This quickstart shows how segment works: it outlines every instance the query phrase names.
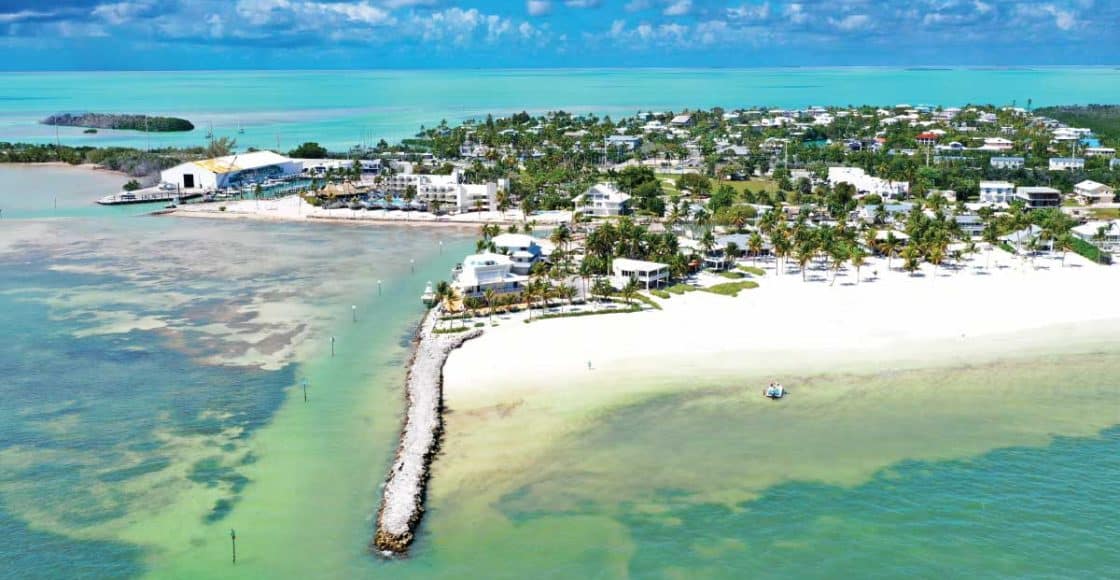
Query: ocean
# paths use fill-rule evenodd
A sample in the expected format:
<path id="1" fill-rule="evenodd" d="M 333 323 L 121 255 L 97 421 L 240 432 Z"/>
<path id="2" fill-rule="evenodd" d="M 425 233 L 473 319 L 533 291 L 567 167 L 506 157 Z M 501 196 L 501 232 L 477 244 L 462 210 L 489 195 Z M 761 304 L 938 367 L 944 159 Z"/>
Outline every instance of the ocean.
<path id="1" fill-rule="evenodd" d="M 1120 566 L 1120 349 L 1054 353 L 1045 358 L 902 372 L 878 369 L 802 378 L 835 397 L 814 407 L 789 405 L 767 414 L 745 411 L 727 376 L 663 385 L 602 407 L 557 396 L 547 405 L 509 413 L 451 402 L 446 445 L 436 464 L 425 520 L 410 559 L 385 562 L 368 553 L 380 486 L 394 452 L 404 405 L 401 388 L 411 331 L 423 312 L 418 297 L 427 281 L 441 279 L 475 243 L 472 229 L 270 223 L 146 216 L 151 207 L 100 208 L 91 202 L 123 184 L 121 176 L 59 167 L 0 167 L 0 323 L 8 342 L 0 361 L 0 578 L 397 578 L 1113 577 Z M 267 144 L 281 125 L 289 146 L 304 139 L 345 146 L 359 140 L 363 125 L 376 135 L 406 135 L 418 126 L 503 110 L 562 108 L 620 114 L 678 106 L 831 104 L 840 101 L 1053 103 L 1104 100 L 1120 86 L 1118 72 L 1106 69 L 950 70 L 823 69 L 758 71 L 494 71 L 359 73 L 47 73 L 2 75 L 0 140 L 51 139 L 33 119 L 62 108 L 214 115 L 216 132 L 246 128 L 238 142 Z M 100 134 L 94 142 L 142 143 L 144 136 Z M 231 563 L 230 530 L 237 532 L 238 564 Z"/>
<path id="2" fill-rule="evenodd" d="M 555 110 L 627 117 L 641 110 L 765 106 L 786 108 L 819 105 L 897 104 L 959 106 L 971 103 L 1019 106 L 1111 102 L 1120 89 L 1120 70 L 1111 67 L 977 68 L 854 68 L 487 70 L 351 71 L 89 72 L 0 73 L 0 141 L 59 142 L 69 145 L 114 145 L 139 147 L 202 146 L 211 127 L 215 136 L 235 138 L 239 146 L 288 150 L 310 140 L 337 150 L 412 136 L 422 127 L 526 110 L 537 113 Z M 146 135 L 134 132 L 104 131 L 89 136 L 80 129 L 47 127 L 37 122 L 55 112 L 139 113 L 180 116 L 196 124 L 194 132 Z"/>

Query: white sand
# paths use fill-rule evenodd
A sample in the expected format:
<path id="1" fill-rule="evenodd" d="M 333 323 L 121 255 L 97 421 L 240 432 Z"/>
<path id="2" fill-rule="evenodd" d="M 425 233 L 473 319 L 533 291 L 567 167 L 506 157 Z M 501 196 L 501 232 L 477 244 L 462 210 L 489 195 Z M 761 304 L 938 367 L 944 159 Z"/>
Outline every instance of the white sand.
<path id="1" fill-rule="evenodd" d="M 525 221 L 521 210 L 512 210 L 505 212 L 470 212 L 461 214 L 438 216 L 429 212 L 372 210 L 328 209 L 312 206 L 297 195 L 291 196 L 270 200 L 246 200 L 205 203 L 192 203 L 181 206 L 170 213 L 177 216 L 255 219 L 273 221 L 340 221 L 350 223 L 395 223 L 405 225 L 440 225 L 461 226 L 488 223 L 511 224 Z M 570 212 L 557 212 L 530 216 L 530 219 L 542 225 L 547 225 L 570 220 Z"/>
<path id="2" fill-rule="evenodd" d="M 684 377 L 718 373 L 752 376 L 773 373 L 780 381 L 785 374 L 861 369 L 889 363 L 891 368 L 934 366 L 930 361 L 966 360 L 972 355 L 1042 353 L 1054 345 L 1073 342 L 1096 344 L 1120 335 L 1120 303 L 1114 296 L 1120 285 L 1120 268 L 1098 266 L 1070 253 L 1063 268 L 1057 257 L 1038 257 L 1033 264 L 998 250 L 992 252 L 991 269 L 985 269 L 987 254 L 976 254 L 956 272 L 924 265 L 921 276 L 912 277 L 898 269 L 902 261 L 894 260 L 896 270 L 888 272 L 886 260 L 873 260 L 861 270 L 863 281 L 856 286 L 854 269 L 842 271 L 835 285 L 830 285 L 831 272 L 812 269 L 807 283 L 791 264 L 788 274 L 776 276 L 772 262 L 763 264 L 768 271 L 757 289 L 744 291 L 734 298 L 697 291 L 661 302 L 665 310 L 523 323 L 524 313 L 505 321 L 452 355 L 446 366 L 445 397 L 462 401 L 500 399 L 512 390 L 531 390 L 537 385 L 560 389 L 565 384 L 609 381 L 611 377 Z"/>

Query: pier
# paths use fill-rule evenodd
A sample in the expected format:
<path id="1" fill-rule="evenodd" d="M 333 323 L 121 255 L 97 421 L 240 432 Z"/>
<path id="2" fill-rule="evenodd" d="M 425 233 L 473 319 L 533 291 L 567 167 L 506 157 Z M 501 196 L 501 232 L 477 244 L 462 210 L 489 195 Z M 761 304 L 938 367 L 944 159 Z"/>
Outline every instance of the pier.
<path id="1" fill-rule="evenodd" d="M 407 552 L 423 514 L 425 497 L 431 462 L 438 450 L 443 430 L 442 409 L 443 367 L 450 353 L 467 341 L 482 334 L 481 328 L 452 334 L 438 334 L 434 332 L 438 317 L 434 311 L 426 316 L 418 331 L 406 381 L 407 403 L 406 415 L 397 454 L 387 476 L 371 548 L 386 556 L 403 555 Z"/>

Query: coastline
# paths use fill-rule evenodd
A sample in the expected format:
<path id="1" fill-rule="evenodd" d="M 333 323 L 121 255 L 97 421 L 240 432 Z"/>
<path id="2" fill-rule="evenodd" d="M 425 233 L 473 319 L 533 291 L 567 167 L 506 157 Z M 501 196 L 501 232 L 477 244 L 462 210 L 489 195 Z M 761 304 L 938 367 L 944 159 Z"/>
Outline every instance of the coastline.
<path id="1" fill-rule="evenodd" d="M 126 178 L 133 178 L 128 173 L 116 170 L 109 169 L 94 163 L 84 163 L 76 165 L 60 161 L 46 161 L 48 162 L 26 163 L 2 163 L 0 165 L 8 167 L 27 168 L 65 168 L 95 172 L 101 174 L 105 174 L 118 176 Z"/>
<path id="2" fill-rule="evenodd" d="M 434 332 L 437 318 L 430 310 L 420 324 L 408 365 L 406 380 L 406 411 L 398 448 L 384 486 L 383 497 L 376 517 L 377 525 L 370 547 L 383 555 L 405 555 L 415 536 L 415 531 L 425 510 L 424 505 L 432 460 L 439 449 L 443 431 L 443 368 L 448 356 L 466 342 L 484 334 L 480 328 L 456 334 L 441 335 Z"/>
<path id="3" fill-rule="evenodd" d="M 872 261 L 863 271 L 882 270 L 880 280 L 854 285 L 854 272 L 842 272 L 836 286 L 829 286 L 826 272 L 815 272 L 817 281 L 803 282 L 797 273 L 775 278 L 771 263 L 758 288 L 731 298 L 695 292 L 660 302 L 663 308 L 628 315 L 563 318 L 524 324 L 520 316 L 505 319 L 450 357 L 445 368 L 445 402 L 449 410 L 444 460 L 437 464 L 433 487 L 436 505 L 491 502 L 536 488 L 562 511 L 600 497 L 653 497 L 661 489 L 689 489 L 691 500 L 735 506 L 790 478 L 853 486 L 902 460 L 962 458 L 1011 445 L 1045 445 L 1056 435 L 1091 437 L 1120 421 L 1120 390 L 1098 379 L 1120 363 L 1120 304 L 1070 299 L 1087 288 L 1118 287 L 1120 270 L 1071 259 L 1063 269 L 1048 260 L 1022 270 L 1011 256 L 993 257 L 992 270 L 984 274 L 982 254 L 955 273 L 913 278 Z M 779 403 L 759 395 L 770 379 L 784 383 L 791 395 Z M 713 463 L 706 443 L 743 457 L 729 463 Z M 1062 307 L 1029 308 L 1038 296 L 1052 296 Z M 552 480 L 577 480 L 594 489 L 584 492 L 560 485 Z M 478 481 L 512 480 L 504 488 L 478 488 Z M 606 434 L 618 431 L 642 436 L 616 443 Z M 747 443 L 760 436 L 769 442 L 761 447 Z M 674 449 L 669 459 L 657 449 Z"/>
<path id="4" fill-rule="evenodd" d="M 377 210 L 325 209 L 309 204 L 296 194 L 280 198 L 265 200 L 245 200 L 186 204 L 159 214 L 177 217 L 230 219 L 246 219 L 268 221 L 310 221 L 330 223 L 371 224 L 385 224 L 451 227 L 471 227 L 486 224 L 495 224 L 503 226 L 519 224 L 524 221 L 520 211 L 514 210 L 503 213 L 489 211 L 440 216 L 425 212 L 412 212 Z M 570 212 L 530 216 L 531 220 L 543 226 L 570 220 Z"/>

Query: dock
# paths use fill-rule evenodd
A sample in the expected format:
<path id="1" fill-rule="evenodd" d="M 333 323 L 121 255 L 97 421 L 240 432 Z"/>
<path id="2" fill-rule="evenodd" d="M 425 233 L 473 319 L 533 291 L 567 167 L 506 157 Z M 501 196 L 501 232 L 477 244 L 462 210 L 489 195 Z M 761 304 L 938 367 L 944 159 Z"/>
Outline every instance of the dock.
<path id="1" fill-rule="evenodd" d="M 424 504 L 431 463 L 439 448 L 443 429 L 443 367 L 450 353 L 467 341 L 481 335 L 482 329 L 473 329 L 457 333 L 439 334 L 434 332 L 438 317 L 435 310 L 426 316 L 419 329 L 406 380 L 407 406 L 405 420 L 397 453 L 387 476 L 380 508 L 377 515 L 376 531 L 370 548 L 384 556 L 402 556 L 407 553 L 424 512 Z"/>

